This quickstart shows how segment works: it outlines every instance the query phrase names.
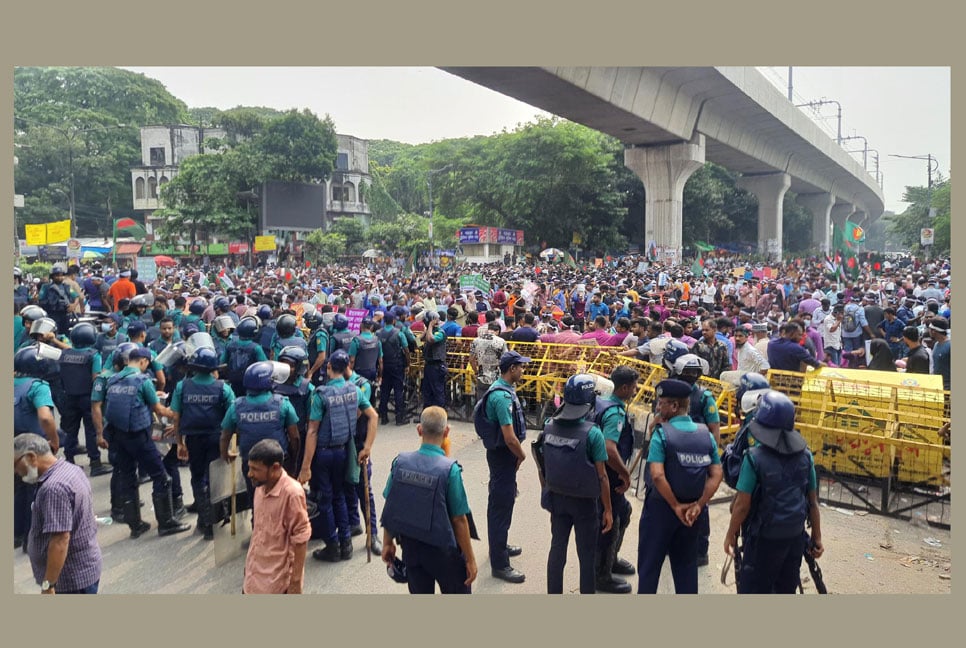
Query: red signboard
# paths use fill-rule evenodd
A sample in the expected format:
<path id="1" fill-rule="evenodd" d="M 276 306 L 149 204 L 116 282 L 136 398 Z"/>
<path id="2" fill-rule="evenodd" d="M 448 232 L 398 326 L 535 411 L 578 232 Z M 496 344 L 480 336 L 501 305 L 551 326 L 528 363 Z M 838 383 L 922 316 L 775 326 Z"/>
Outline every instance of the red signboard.
<path id="1" fill-rule="evenodd" d="M 229 243 L 228 247 L 230 254 L 243 254 L 249 251 L 249 243 Z"/>

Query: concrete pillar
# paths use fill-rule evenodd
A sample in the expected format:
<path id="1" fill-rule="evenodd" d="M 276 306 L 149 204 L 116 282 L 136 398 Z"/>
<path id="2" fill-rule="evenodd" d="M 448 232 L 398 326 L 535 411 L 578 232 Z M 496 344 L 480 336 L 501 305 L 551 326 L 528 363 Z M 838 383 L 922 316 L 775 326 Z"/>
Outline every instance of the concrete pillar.
<path id="1" fill-rule="evenodd" d="M 830 239 L 830 213 L 836 198 L 830 193 L 811 194 L 799 195 L 797 201 L 812 214 L 812 246 L 818 249 L 821 253 L 825 254 L 829 253 Z"/>
<path id="2" fill-rule="evenodd" d="M 763 255 L 769 260 L 780 260 L 782 256 L 782 223 L 783 211 L 782 207 L 784 195 L 790 186 L 790 177 L 786 172 L 766 175 L 752 176 L 744 176 L 738 179 L 739 187 L 756 195 L 758 202 L 758 252 Z"/>
<path id="3" fill-rule="evenodd" d="M 662 255 L 661 262 L 669 260 L 673 263 L 680 263 L 682 259 L 682 233 L 683 189 L 689 177 L 705 163 L 705 140 L 703 135 L 697 133 L 691 141 L 668 145 L 649 147 L 625 148 L 624 164 L 639 176 L 645 188 L 645 247 L 653 240 L 660 250 L 671 251 L 672 260 Z"/>
<path id="4" fill-rule="evenodd" d="M 842 204 L 837 204 L 832 207 L 830 211 L 830 218 L 832 222 L 836 227 L 840 228 L 844 227 L 845 221 L 854 213 L 855 209 L 853 205 L 849 203 Z"/>

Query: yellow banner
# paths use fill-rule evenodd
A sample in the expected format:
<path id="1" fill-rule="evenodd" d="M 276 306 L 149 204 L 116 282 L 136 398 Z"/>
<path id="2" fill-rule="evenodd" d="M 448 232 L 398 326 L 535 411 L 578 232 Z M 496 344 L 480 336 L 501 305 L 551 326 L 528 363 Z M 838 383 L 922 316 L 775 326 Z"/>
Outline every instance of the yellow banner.
<path id="1" fill-rule="evenodd" d="M 46 224 L 27 224 L 25 227 L 25 239 L 26 245 L 31 246 L 45 245 L 47 242 L 47 231 Z"/>
<path id="2" fill-rule="evenodd" d="M 63 242 L 69 240 L 71 236 L 70 220 L 63 220 L 55 222 L 48 223 L 46 232 L 47 244 L 54 244 Z"/>
<path id="3" fill-rule="evenodd" d="M 273 235 L 255 236 L 254 252 L 275 251 L 276 247 L 275 236 Z"/>

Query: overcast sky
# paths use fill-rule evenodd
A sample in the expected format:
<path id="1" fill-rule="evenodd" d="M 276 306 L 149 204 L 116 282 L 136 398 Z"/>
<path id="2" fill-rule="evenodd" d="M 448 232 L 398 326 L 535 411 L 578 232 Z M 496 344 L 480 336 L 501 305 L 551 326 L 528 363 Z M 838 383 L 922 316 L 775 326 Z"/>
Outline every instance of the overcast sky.
<path id="1" fill-rule="evenodd" d="M 265 106 L 279 109 L 308 108 L 320 116 L 330 114 L 338 132 L 366 139 L 388 139 L 415 144 L 463 136 L 488 135 L 530 120 L 543 111 L 434 68 L 324 67 L 127 67 L 162 82 L 170 92 L 191 107 Z M 795 67 L 792 74 L 795 103 L 825 99 L 838 101 L 842 107 L 842 136 L 865 136 L 869 148 L 879 151 L 879 170 L 884 178 L 885 209 L 901 213 L 907 205 L 900 201 L 906 185 L 927 185 L 927 161 L 892 158 L 889 154 L 935 156 L 943 177 L 950 175 L 950 68 L 900 67 Z M 777 86 L 787 93 L 787 67 L 759 68 Z M 836 131 L 836 105 L 821 107 L 822 125 L 833 138 Z M 842 143 L 847 150 L 864 148 L 862 139 Z M 868 170 L 874 174 L 874 154 L 868 154 Z"/>

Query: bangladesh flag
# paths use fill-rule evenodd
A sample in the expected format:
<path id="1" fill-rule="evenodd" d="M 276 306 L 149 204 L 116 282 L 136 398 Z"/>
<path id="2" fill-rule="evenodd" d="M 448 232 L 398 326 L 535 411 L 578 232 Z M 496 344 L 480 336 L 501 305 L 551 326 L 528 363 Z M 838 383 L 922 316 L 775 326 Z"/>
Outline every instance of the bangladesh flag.
<path id="1" fill-rule="evenodd" d="M 857 224 L 849 220 L 846 220 L 844 229 L 846 241 L 847 240 L 852 243 L 860 243 L 865 241 L 866 236 L 863 228 Z"/>
<path id="2" fill-rule="evenodd" d="M 122 218 L 116 220 L 114 224 L 115 232 L 115 236 L 125 237 L 129 237 L 142 240 L 146 238 L 146 231 L 144 227 L 131 218 Z"/>
<path id="3" fill-rule="evenodd" d="M 704 265 L 705 263 L 699 250 L 698 256 L 691 267 L 691 272 L 695 277 L 699 277 L 703 276 L 704 272 Z"/>

